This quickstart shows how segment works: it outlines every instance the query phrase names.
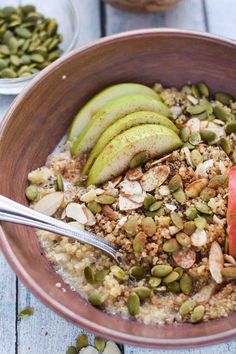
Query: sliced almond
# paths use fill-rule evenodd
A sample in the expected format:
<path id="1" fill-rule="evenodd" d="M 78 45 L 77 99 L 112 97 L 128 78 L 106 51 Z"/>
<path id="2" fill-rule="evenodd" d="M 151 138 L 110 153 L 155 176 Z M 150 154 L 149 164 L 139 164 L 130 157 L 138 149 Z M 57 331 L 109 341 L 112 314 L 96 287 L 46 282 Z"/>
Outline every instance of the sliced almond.
<path id="1" fill-rule="evenodd" d="M 209 256 L 209 269 L 212 277 L 215 281 L 215 282 L 219 284 L 222 283 L 223 279 L 222 274 L 222 270 L 224 266 L 224 258 L 223 253 L 220 246 L 218 242 L 214 241 L 211 246 Z"/>
<path id="2" fill-rule="evenodd" d="M 95 200 L 96 196 L 96 191 L 93 189 L 89 191 L 81 196 L 80 199 L 81 201 L 87 203 L 92 201 Z"/>
<path id="3" fill-rule="evenodd" d="M 181 113 L 182 115 L 182 108 L 179 106 L 172 106 L 170 109 L 172 113 L 173 116 L 178 117 Z"/>
<path id="4" fill-rule="evenodd" d="M 194 233 L 191 236 L 192 245 L 196 247 L 201 247 L 205 245 L 206 245 L 207 241 L 207 235 L 205 230 L 201 229 L 196 229 Z"/>
<path id="5" fill-rule="evenodd" d="M 96 224 L 96 220 L 94 214 L 84 205 L 81 206 L 84 213 L 87 219 L 87 220 L 86 224 L 90 226 L 92 226 Z"/>
<path id="6" fill-rule="evenodd" d="M 68 225 L 72 226 L 72 227 L 77 229 L 80 230 L 84 230 L 84 225 L 76 221 L 71 221 L 73 222 L 69 222 Z"/>
<path id="7" fill-rule="evenodd" d="M 139 182 L 135 181 L 124 180 L 124 181 L 119 184 L 119 185 L 121 188 L 122 193 L 126 196 L 129 196 L 138 195 L 142 194 L 142 188 Z"/>
<path id="8" fill-rule="evenodd" d="M 112 342 L 113 341 L 108 341 L 106 345 L 105 350 L 104 349 L 103 354 L 121 354 L 121 352 L 119 348 L 116 343 Z"/>
<path id="9" fill-rule="evenodd" d="M 119 213 L 111 208 L 109 205 L 103 205 L 102 207 L 102 211 L 103 215 L 107 216 L 109 219 L 114 220 L 115 220 L 115 221 L 119 219 Z"/>
<path id="10" fill-rule="evenodd" d="M 191 198 L 195 198 L 199 195 L 202 190 L 202 189 L 206 187 L 208 183 L 208 179 L 204 178 L 202 178 L 195 181 L 194 181 L 186 186 L 185 191 L 188 197 Z"/>
<path id="11" fill-rule="evenodd" d="M 173 255 L 172 255 L 174 260 L 177 265 L 185 269 L 191 268 L 195 262 L 196 260 L 196 253 L 193 249 L 187 248 L 183 248 L 173 253 Z"/>
<path id="12" fill-rule="evenodd" d="M 144 193 L 140 194 L 129 196 L 129 200 L 130 199 L 133 201 L 137 203 L 143 203 L 146 196 L 146 192 L 142 192 Z"/>
<path id="13" fill-rule="evenodd" d="M 66 213 L 67 217 L 68 217 L 77 221 L 82 224 L 86 224 L 88 220 L 86 215 L 81 205 L 77 203 L 69 203 L 66 208 Z"/>
<path id="14" fill-rule="evenodd" d="M 122 181 L 122 176 L 119 176 L 111 180 L 111 182 L 114 188 L 115 187 Z"/>
<path id="15" fill-rule="evenodd" d="M 91 346 L 88 346 L 83 348 L 78 352 L 81 354 L 99 354 L 99 353 L 95 348 Z M 111 352 L 110 354 L 112 354 Z"/>
<path id="16" fill-rule="evenodd" d="M 63 192 L 53 192 L 55 193 L 48 194 L 39 200 L 34 206 L 34 210 L 35 210 L 48 216 L 52 216 L 58 209 L 62 203 L 64 195 Z"/>
<path id="17" fill-rule="evenodd" d="M 199 101 L 197 98 L 191 95 L 187 95 L 187 99 L 193 104 L 196 105 Z"/>
<path id="18" fill-rule="evenodd" d="M 173 204 L 167 203 L 165 203 L 165 207 L 171 211 L 175 211 L 177 208 L 177 206 Z"/>
<path id="19" fill-rule="evenodd" d="M 163 185 L 159 187 L 159 191 L 160 195 L 165 196 L 169 195 L 170 194 L 170 190 L 168 186 L 167 185 Z"/>
<path id="20" fill-rule="evenodd" d="M 189 128 L 190 129 L 190 133 L 199 132 L 200 130 L 200 123 L 201 123 L 199 119 L 197 118 L 192 118 L 188 120 L 185 126 Z"/>
<path id="21" fill-rule="evenodd" d="M 160 165 L 162 166 L 157 166 L 153 167 L 149 170 L 142 176 L 141 183 L 143 190 L 147 191 L 151 191 L 160 186 L 164 183 L 168 176 L 169 176 L 170 170 L 169 166 L 165 165 Z"/>
<path id="22" fill-rule="evenodd" d="M 232 264 L 232 265 L 236 264 L 236 260 L 230 255 L 226 254 L 224 256 L 225 261 L 228 263 Z"/>
<path id="23" fill-rule="evenodd" d="M 121 217 L 117 224 L 119 227 L 125 226 L 124 225 L 128 218 L 127 216 L 122 216 L 124 217 Z"/>
<path id="24" fill-rule="evenodd" d="M 137 203 L 126 197 L 120 194 L 119 197 L 119 208 L 121 211 L 124 210 L 134 210 L 142 206 L 142 203 Z"/>
<path id="25" fill-rule="evenodd" d="M 126 176 L 128 180 L 133 181 L 140 180 L 143 175 L 143 173 L 141 167 L 137 167 L 139 168 L 134 168 L 127 171 Z"/>
<path id="26" fill-rule="evenodd" d="M 214 294 L 216 292 L 217 286 L 216 284 L 212 282 L 213 283 L 208 284 L 205 286 L 191 298 L 197 302 L 197 303 L 202 304 L 208 303 L 210 299 Z"/>
<path id="27" fill-rule="evenodd" d="M 170 226 L 169 229 L 170 235 L 174 235 L 180 231 L 180 229 L 178 227 L 174 226 Z"/>
<path id="28" fill-rule="evenodd" d="M 195 175 L 198 177 L 207 177 L 207 174 L 206 173 L 209 168 L 213 167 L 214 163 L 212 159 L 209 159 L 202 163 L 198 164 L 198 165 L 195 171 Z"/>
<path id="29" fill-rule="evenodd" d="M 192 161 L 191 159 L 191 155 L 190 151 L 188 147 L 183 147 L 182 149 L 184 153 L 186 161 L 187 162 L 189 166 L 193 167 Z"/>
<path id="30" fill-rule="evenodd" d="M 226 224 L 226 219 L 221 219 L 217 216 L 214 214 L 213 217 L 213 221 L 217 224 L 223 226 L 224 226 L 225 222 Z"/>

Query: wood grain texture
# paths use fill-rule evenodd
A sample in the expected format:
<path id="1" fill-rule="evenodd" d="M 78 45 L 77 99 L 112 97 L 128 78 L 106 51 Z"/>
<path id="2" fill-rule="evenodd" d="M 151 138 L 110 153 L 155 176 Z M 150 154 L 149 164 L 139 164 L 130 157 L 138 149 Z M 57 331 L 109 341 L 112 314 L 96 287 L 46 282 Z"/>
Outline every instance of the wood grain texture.
<path id="1" fill-rule="evenodd" d="M 203 8 L 203 4 L 202 0 L 183 0 L 174 7 L 165 12 L 162 12 L 154 14 L 141 14 L 129 13 L 115 8 L 107 4 L 105 8 L 106 20 L 106 33 L 109 34 L 120 33 L 118 32 L 144 28 L 148 28 L 167 27 L 197 30 L 202 30 L 203 32 L 206 28 Z"/>

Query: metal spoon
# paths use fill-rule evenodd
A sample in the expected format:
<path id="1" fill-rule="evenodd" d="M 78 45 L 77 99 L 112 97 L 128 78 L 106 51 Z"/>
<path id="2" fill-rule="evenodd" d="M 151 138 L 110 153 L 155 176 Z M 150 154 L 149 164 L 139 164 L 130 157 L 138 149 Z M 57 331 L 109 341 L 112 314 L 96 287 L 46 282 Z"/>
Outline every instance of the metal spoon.
<path id="1" fill-rule="evenodd" d="M 53 218 L 40 213 L 22 205 L 5 197 L 0 195 L 0 221 L 10 222 L 27 226 L 35 227 L 43 230 L 50 231 L 54 233 L 69 237 L 78 241 L 95 247 L 103 251 L 112 258 L 118 263 L 117 251 L 111 243 L 104 239 L 94 234 L 87 231 L 77 229 L 63 222 Z"/>

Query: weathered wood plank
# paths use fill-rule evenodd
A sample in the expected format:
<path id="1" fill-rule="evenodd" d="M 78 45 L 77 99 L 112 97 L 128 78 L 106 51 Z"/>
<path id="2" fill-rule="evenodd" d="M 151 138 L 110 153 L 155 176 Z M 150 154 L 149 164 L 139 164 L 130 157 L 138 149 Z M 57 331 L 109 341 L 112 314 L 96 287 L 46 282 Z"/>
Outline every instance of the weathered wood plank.
<path id="1" fill-rule="evenodd" d="M 100 1 L 98 0 L 80 0 L 76 2 L 75 2 L 79 9 L 80 21 L 79 28 L 80 26 L 79 40 L 79 44 L 80 46 L 88 43 L 100 37 L 101 36 L 100 19 Z"/>
<path id="2" fill-rule="evenodd" d="M 234 39 L 236 39 L 236 28 L 235 24 L 236 14 L 236 0 L 228 0 L 224 1 L 220 0 L 205 0 L 206 14 L 209 28 L 209 32 Z"/>
<path id="3" fill-rule="evenodd" d="M 16 311 L 16 278 L 15 274 L 11 270 L 5 259 L 3 255 L 0 250 L 0 354 L 15 354 L 16 333 L 15 329 Z"/>
<path id="4" fill-rule="evenodd" d="M 175 7 L 167 11 L 154 14 L 139 14 L 131 13 L 119 10 L 109 5 L 105 5 L 106 25 L 106 34 L 111 34 L 118 33 L 124 31 L 138 29 L 142 28 L 159 27 L 172 27 L 185 29 L 200 30 L 205 30 L 206 28 L 203 8 L 203 4 L 202 0 L 184 0 Z"/>

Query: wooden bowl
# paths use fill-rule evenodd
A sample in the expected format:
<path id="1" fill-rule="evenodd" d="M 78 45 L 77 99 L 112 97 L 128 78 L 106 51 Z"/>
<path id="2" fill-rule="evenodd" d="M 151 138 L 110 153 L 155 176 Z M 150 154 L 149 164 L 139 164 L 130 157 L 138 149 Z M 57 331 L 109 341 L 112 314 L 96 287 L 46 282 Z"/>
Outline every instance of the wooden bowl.
<path id="1" fill-rule="evenodd" d="M 130 0 L 103 0 L 105 1 L 113 6 L 123 10 L 139 12 L 157 12 L 165 10 L 173 6 L 178 2 L 181 0 L 140 0 L 136 1 Z"/>
<path id="2" fill-rule="evenodd" d="M 0 193 L 21 203 L 27 204 L 24 194 L 28 172 L 43 164 L 46 158 L 65 133 L 78 109 L 92 96 L 101 89 L 114 83 L 127 82 L 137 82 L 151 85 L 157 81 L 169 86 L 173 85 L 179 87 L 189 80 L 193 82 L 203 80 L 214 90 L 228 91 L 236 97 L 236 45 L 234 41 L 224 40 L 211 35 L 173 30 L 148 30 L 125 33 L 103 39 L 61 58 L 37 76 L 27 90 L 16 99 L 6 115 L 0 130 Z M 34 231 L 25 227 L 3 223 L 0 235 L 0 245 L 8 261 L 21 280 L 46 304 L 64 317 L 94 333 L 122 342 L 151 347 L 172 347 L 205 345 L 236 337 L 236 313 L 227 318 L 194 325 L 189 324 L 177 325 L 152 326 L 106 314 L 92 307 L 76 293 L 67 288 L 66 294 L 54 286 L 61 279 L 54 271 L 44 255 Z"/>

